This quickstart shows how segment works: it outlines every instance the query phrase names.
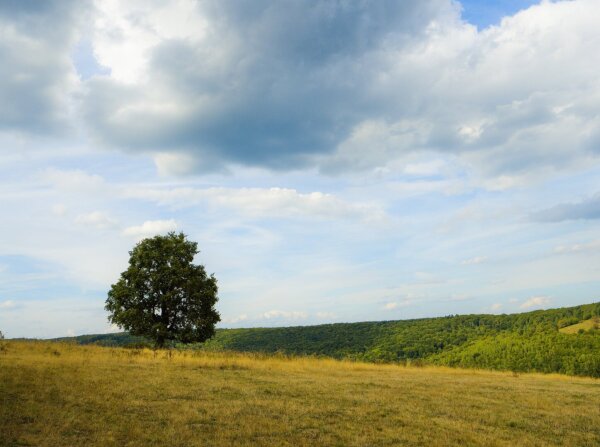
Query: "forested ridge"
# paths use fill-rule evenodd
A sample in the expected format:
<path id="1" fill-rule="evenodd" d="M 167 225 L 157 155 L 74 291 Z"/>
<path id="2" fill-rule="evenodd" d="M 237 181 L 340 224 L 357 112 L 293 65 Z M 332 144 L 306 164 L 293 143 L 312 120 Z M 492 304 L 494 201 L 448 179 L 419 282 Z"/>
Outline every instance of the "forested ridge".
<path id="1" fill-rule="evenodd" d="M 415 364 L 431 364 L 504 370 L 523 372 L 531 371 L 600 377 L 600 329 L 596 328 L 572 334 L 562 333 L 558 330 L 600 316 L 600 302 L 593 304 L 515 314 L 493 315 L 456 315 L 434 318 L 394 321 L 326 324 L 322 325 L 273 328 L 223 329 L 217 330 L 216 336 L 202 345 L 193 346 L 200 349 L 227 350 L 325 356 L 375 362 L 395 362 Z M 144 344 L 143 339 L 125 334 L 76 336 L 76 342 L 110 345 Z"/>

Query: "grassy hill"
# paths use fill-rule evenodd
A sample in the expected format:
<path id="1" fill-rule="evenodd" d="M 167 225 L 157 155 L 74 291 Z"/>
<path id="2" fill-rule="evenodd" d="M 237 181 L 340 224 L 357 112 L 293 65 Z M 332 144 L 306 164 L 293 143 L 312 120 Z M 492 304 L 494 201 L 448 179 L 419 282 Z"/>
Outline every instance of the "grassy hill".
<path id="1" fill-rule="evenodd" d="M 600 329 L 600 317 L 595 317 L 588 319 L 581 322 L 560 328 L 559 330 L 561 333 L 572 334 L 594 330 Z"/>
<path id="2" fill-rule="evenodd" d="M 0 446 L 232 446 L 456 446 L 600 446 L 600 383 L 598 379 L 469 370 L 441 367 L 413 367 L 275 355 L 191 350 L 160 351 L 82 346 L 67 343 L 6 341 L 0 343 Z"/>
<path id="3" fill-rule="evenodd" d="M 275 328 L 219 329 L 213 339 L 197 348 L 207 350 L 229 350 L 245 352 L 283 353 L 297 355 L 312 355 L 375 362 L 390 362 L 427 364 L 506 370 L 521 372 L 531 371 L 600 377 L 600 331 L 591 327 L 581 333 L 577 328 L 574 334 L 564 333 L 570 327 L 600 316 L 600 303 L 507 315 L 468 315 L 397 321 L 327 324 L 323 325 Z M 108 334 L 74 338 L 78 343 L 96 343 L 110 345 L 140 344 L 144 340 L 125 334 Z"/>

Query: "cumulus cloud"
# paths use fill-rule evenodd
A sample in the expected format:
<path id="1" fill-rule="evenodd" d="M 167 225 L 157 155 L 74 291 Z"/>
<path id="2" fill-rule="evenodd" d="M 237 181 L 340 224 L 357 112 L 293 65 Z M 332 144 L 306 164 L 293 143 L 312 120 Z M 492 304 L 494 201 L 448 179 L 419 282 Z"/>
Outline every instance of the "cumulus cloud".
<path id="1" fill-rule="evenodd" d="M 403 47 L 418 36 L 425 35 L 428 24 L 435 20 L 446 21 L 448 16 L 456 19 L 456 6 L 446 0 L 403 2 L 389 1 L 358 3 L 325 3 L 309 0 L 288 4 L 263 0 L 246 7 L 235 1 L 212 1 L 200 3 L 184 1 L 148 8 L 146 3 L 97 4 L 103 19 L 98 23 L 94 45 L 100 63 L 110 68 L 114 77 L 89 80 L 85 112 L 91 127 L 99 139 L 121 147 L 140 150 L 183 149 L 199 160 L 199 167 L 207 162 L 256 164 L 278 168 L 307 165 L 306 155 L 331 151 L 357 123 L 369 117 L 369 109 L 379 100 L 367 94 L 368 85 L 379 73 L 366 67 L 376 66 L 379 53 Z M 175 16 L 179 16 L 180 26 L 173 26 Z"/>
<path id="2" fill-rule="evenodd" d="M 238 2 L 210 1 L 199 4 L 185 0 L 156 4 L 99 2 L 93 46 L 100 63 L 112 70 L 110 76 L 95 77 L 86 82 L 84 114 L 93 134 L 105 143 L 128 150 L 154 152 L 159 171 L 180 174 L 238 164 L 287 169 L 315 166 L 326 172 L 378 168 L 410 153 L 421 151 L 459 154 L 463 162 L 493 179 L 490 188 L 505 189 L 520 183 L 519 175 L 537 169 L 560 169 L 585 157 L 597 156 L 600 140 L 598 58 L 594 58 L 599 32 L 595 18 L 600 12 L 600 4 L 593 0 L 544 2 L 505 19 L 499 25 L 481 30 L 461 20 L 458 4 L 449 0 L 328 3 L 306 0 L 287 4 L 264 0 L 247 7 Z M 415 174 L 434 172 L 437 166 L 415 166 L 408 170 Z"/>
<path id="3" fill-rule="evenodd" d="M 352 2 L 326 2 L 303 0 L 287 4 L 271 0 L 256 1 L 250 6 L 234 1 L 176 0 L 147 2 L 82 2 L 5 3 L 0 8 L 0 64 L 5 68 L 0 76 L 0 130 L 45 134 L 80 125 L 80 115 L 95 141 L 127 151 L 151 153 L 160 173 L 180 175 L 246 164 L 277 169 L 315 168 L 333 174 L 354 170 L 378 170 L 416 153 L 452 154 L 490 190 L 502 190 L 523 184 L 523 177 L 537 171 L 548 173 L 582 165 L 587 160 L 597 160 L 600 149 L 600 84 L 596 75 L 600 70 L 600 60 L 595 57 L 599 33 L 595 18 L 600 12 L 600 4 L 594 0 L 543 2 L 504 19 L 500 24 L 480 30 L 461 19 L 460 5 L 452 0 Z M 76 72 L 78 48 L 84 48 L 101 70 L 80 80 Z M 406 175 L 435 175 L 440 165 L 406 165 Z"/>
<path id="4" fill-rule="evenodd" d="M 94 211 L 86 214 L 81 214 L 76 217 L 74 222 L 80 225 L 91 227 L 98 229 L 105 229 L 114 227 L 118 222 L 107 214 L 100 211 Z"/>
<path id="5" fill-rule="evenodd" d="M 542 307 L 546 306 L 550 304 L 550 298 L 545 296 L 534 296 L 521 303 L 520 308 L 525 309 L 527 309 L 535 307 Z"/>
<path id="6" fill-rule="evenodd" d="M 598 193 L 593 196 L 584 200 L 578 202 L 564 203 L 536 212 L 532 215 L 533 220 L 540 222 L 560 222 L 570 220 L 583 220 L 600 219 L 600 193 Z"/>
<path id="7" fill-rule="evenodd" d="M 377 220 L 385 217 L 385 211 L 375 204 L 351 203 L 342 200 L 333 195 L 320 192 L 301 193 L 294 189 L 284 188 L 223 188 L 219 187 L 205 188 L 194 188 L 187 187 L 167 189 L 129 189 L 123 193 L 127 197 L 154 201 L 162 205 L 170 205 L 176 207 L 188 207 L 204 202 L 213 206 L 230 208 L 242 214 L 252 217 L 309 217 L 332 218 L 358 218 L 366 220 Z"/>
<path id="8" fill-rule="evenodd" d="M 123 231 L 124 235 L 133 237 L 137 239 L 140 239 L 170 232 L 176 230 L 178 225 L 176 221 L 172 219 L 168 220 L 163 220 L 145 221 L 142 225 L 126 227 Z"/>

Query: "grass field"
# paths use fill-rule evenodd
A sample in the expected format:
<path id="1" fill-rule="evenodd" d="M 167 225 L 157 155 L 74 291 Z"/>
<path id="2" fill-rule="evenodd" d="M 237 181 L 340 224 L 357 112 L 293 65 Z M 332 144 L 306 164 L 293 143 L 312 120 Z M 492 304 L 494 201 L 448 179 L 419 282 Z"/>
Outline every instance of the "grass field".
<path id="1" fill-rule="evenodd" d="M 600 328 L 600 317 L 593 317 L 593 318 L 586 320 L 582 322 L 564 327 L 558 330 L 566 334 L 574 334 L 579 333 L 580 330 L 587 331 Z"/>
<path id="2" fill-rule="evenodd" d="M 0 444 L 4 446 L 301 446 L 329 445 L 338 446 L 547 446 L 600 446 L 600 381 L 593 379 L 452 369 L 439 367 L 424 368 L 369 364 L 310 358 L 293 359 L 262 355 L 181 351 L 172 353 L 41 342 L 11 342 L 3 342 L 0 352 Z"/>

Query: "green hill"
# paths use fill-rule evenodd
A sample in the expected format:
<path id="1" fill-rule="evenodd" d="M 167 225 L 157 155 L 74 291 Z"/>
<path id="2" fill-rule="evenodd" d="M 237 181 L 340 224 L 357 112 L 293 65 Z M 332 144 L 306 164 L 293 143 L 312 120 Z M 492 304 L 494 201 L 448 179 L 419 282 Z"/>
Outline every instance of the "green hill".
<path id="1" fill-rule="evenodd" d="M 506 370 L 521 372 L 531 371 L 600 377 L 600 331 L 593 328 L 582 333 L 570 334 L 561 332 L 560 329 L 600 316 L 600 303 L 506 315 L 459 315 L 435 318 L 395 321 L 329 324 L 322 325 L 274 328 L 220 329 L 212 340 L 194 347 L 209 350 L 231 350 L 245 352 L 278 352 L 295 355 L 314 355 L 377 362 L 392 362 L 441 365 Z M 143 339 L 125 334 L 75 336 L 75 341 L 82 344 L 93 343 L 113 346 L 143 343 Z"/>

